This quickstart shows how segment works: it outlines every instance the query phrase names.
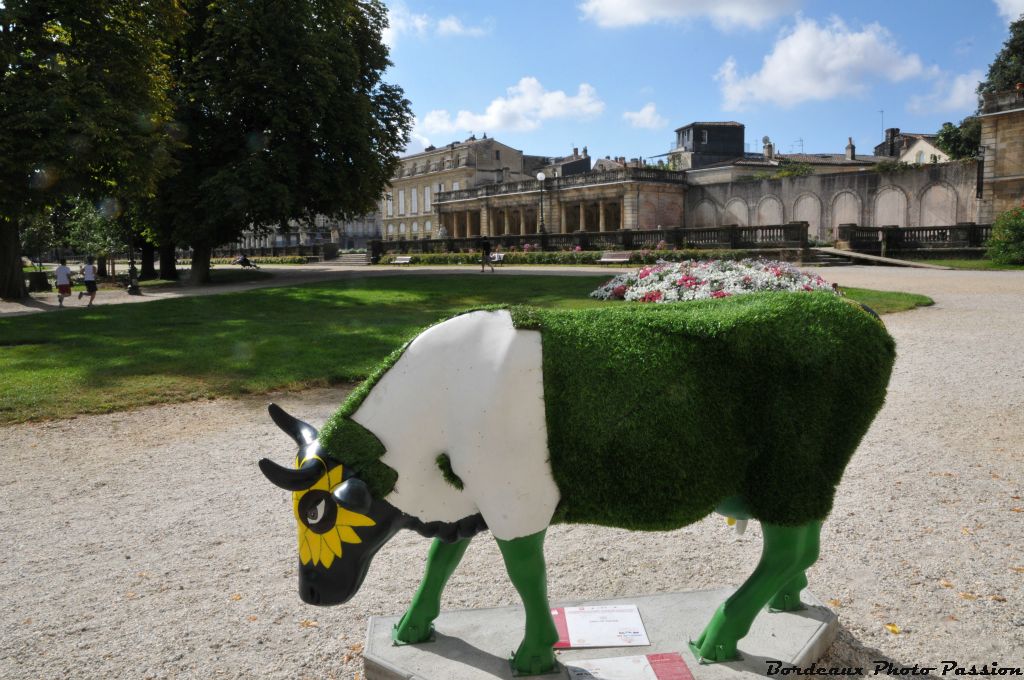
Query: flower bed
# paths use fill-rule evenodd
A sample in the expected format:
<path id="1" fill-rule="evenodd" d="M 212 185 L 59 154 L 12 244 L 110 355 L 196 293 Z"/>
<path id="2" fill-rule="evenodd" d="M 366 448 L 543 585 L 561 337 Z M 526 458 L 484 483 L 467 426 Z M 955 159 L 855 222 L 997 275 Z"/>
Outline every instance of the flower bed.
<path id="1" fill-rule="evenodd" d="M 720 260 L 688 260 L 676 263 L 663 262 L 618 275 L 591 293 L 591 297 L 602 299 L 615 299 L 648 302 L 670 302 L 723 297 L 762 291 L 834 291 L 834 286 L 819 276 L 803 273 L 789 263 L 762 259 L 754 260 L 747 259 L 742 261 Z"/>

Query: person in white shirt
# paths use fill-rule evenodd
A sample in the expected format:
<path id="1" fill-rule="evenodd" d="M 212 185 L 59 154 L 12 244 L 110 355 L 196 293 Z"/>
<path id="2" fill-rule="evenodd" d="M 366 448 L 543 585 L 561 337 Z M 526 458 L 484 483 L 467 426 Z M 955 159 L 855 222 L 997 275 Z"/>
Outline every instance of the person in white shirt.
<path id="1" fill-rule="evenodd" d="M 83 276 L 86 289 L 85 293 L 79 291 L 79 300 L 85 294 L 89 294 L 89 302 L 87 306 L 92 306 L 96 296 L 97 288 L 96 276 L 97 270 L 92 256 L 88 256 L 85 263 L 81 268 L 81 272 Z"/>
<path id="2" fill-rule="evenodd" d="M 59 266 L 55 270 L 55 276 L 58 293 L 58 302 L 60 307 L 63 307 L 63 299 L 71 295 L 71 270 L 66 264 L 66 259 L 61 257 Z"/>

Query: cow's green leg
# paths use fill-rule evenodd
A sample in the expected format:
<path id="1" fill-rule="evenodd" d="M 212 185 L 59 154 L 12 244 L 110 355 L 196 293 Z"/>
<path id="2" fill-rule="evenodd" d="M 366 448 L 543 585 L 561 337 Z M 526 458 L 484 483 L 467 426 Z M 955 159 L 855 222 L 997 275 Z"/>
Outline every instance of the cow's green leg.
<path id="1" fill-rule="evenodd" d="M 399 644 L 413 644 L 428 641 L 431 637 L 433 630 L 432 622 L 440 612 L 440 599 L 444 587 L 461 560 L 470 542 L 469 538 L 446 544 L 438 539 L 434 540 L 429 550 L 423 579 L 408 609 L 399 622 L 392 630 L 392 639 Z"/>
<path id="2" fill-rule="evenodd" d="M 543 546 L 546 530 L 528 536 L 506 541 L 498 539 L 497 543 L 502 554 L 508 575 L 523 601 L 526 621 L 524 638 L 511 660 L 514 672 L 519 675 L 531 675 L 547 673 L 553 670 L 556 664 L 552 647 L 558 638 L 548 602 L 546 585 L 546 570 L 543 552 Z"/>
<path id="3" fill-rule="evenodd" d="M 770 611 L 797 611 L 805 608 L 800 599 L 799 594 L 808 584 L 804 569 L 816 562 L 819 552 L 821 522 L 813 522 L 808 525 L 799 548 L 800 555 L 799 559 L 801 563 L 806 565 L 800 572 L 786 583 L 772 598 L 767 605 Z"/>
<path id="4" fill-rule="evenodd" d="M 805 561 L 811 556 L 811 551 L 804 549 L 810 532 L 816 533 L 821 523 L 815 522 L 799 527 L 791 527 L 763 524 L 764 544 L 760 561 L 752 574 L 740 587 L 716 612 L 702 634 L 691 646 L 695 654 L 704 662 L 724 661 L 736 658 L 736 643 L 747 634 L 755 617 L 774 595 L 811 565 Z M 815 549 L 814 558 L 818 555 Z"/>

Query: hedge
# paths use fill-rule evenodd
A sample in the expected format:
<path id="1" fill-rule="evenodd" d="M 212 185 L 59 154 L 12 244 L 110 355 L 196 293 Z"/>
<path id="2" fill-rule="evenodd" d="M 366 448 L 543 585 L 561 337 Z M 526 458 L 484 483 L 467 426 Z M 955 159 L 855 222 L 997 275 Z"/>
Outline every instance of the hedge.
<path id="1" fill-rule="evenodd" d="M 301 256 L 278 256 L 276 257 L 249 257 L 249 261 L 255 264 L 307 264 L 308 258 Z M 228 264 L 235 264 L 235 258 L 211 258 L 211 264 L 221 265 Z"/>
<path id="2" fill-rule="evenodd" d="M 765 250 L 738 250 L 685 249 L 681 250 L 633 250 L 629 264 L 653 264 L 659 260 L 672 261 L 680 261 L 694 259 L 719 259 L 738 260 L 765 256 Z M 499 251 L 504 253 L 503 264 L 526 265 L 587 265 L 598 264 L 604 251 L 538 251 L 532 252 L 510 251 Z M 480 263 L 480 253 L 462 252 L 464 253 L 409 253 L 412 265 L 474 265 Z M 379 264 L 392 264 L 395 257 L 401 254 L 386 254 L 381 257 Z M 772 251 L 773 256 L 779 251 Z"/>

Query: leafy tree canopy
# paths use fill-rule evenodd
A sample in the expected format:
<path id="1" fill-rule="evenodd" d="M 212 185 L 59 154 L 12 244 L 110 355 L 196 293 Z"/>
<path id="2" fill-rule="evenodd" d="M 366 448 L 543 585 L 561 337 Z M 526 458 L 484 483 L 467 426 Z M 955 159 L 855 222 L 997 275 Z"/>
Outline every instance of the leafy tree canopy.
<path id="1" fill-rule="evenodd" d="M 976 157 L 980 144 L 981 126 L 979 117 L 969 116 L 956 125 L 950 122 L 945 122 L 939 131 L 935 145 L 954 160 Z"/>
<path id="2" fill-rule="evenodd" d="M 178 154 L 181 172 L 165 181 L 159 195 L 161 220 L 172 227 L 177 240 L 190 243 L 195 251 L 192 280 L 200 283 L 207 277 L 210 248 L 232 242 L 251 226 L 286 226 L 290 220 L 311 220 L 317 213 L 342 218 L 371 211 L 393 172 L 410 130 L 411 114 L 401 88 L 382 82 L 383 72 L 390 64 L 381 34 L 386 25 L 386 10 L 379 0 L 292 0 L 270 3 L 226 3 L 214 5 L 194 0 L 186 2 L 188 29 L 174 51 L 173 68 L 178 84 L 174 94 L 186 145 Z"/>
<path id="3" fill-rule="evenodd" d="M 21 297 L 24 293 L 21 277 L 18 227 L 65 196 L 81 194 L 129 200 L 152 193 L 160 176 L 169 169 L 168 137 L 165 125 L 170 109 L 165 40 L 176 31 L 181 17 L 176 0 L 48 0 L 6 0 L 0 7 L 0 199 L 0 297 Z"/>
<path id="4" fill-rule="evenodd" d="M 1010 34 L 1003 47 L 990 65 L 987 76 L 978 86 L 977 92 L 981 94 L 1015 89 L 1016 83 L 1024 83 L 1024 14 L 1009 25 Z"/>

